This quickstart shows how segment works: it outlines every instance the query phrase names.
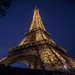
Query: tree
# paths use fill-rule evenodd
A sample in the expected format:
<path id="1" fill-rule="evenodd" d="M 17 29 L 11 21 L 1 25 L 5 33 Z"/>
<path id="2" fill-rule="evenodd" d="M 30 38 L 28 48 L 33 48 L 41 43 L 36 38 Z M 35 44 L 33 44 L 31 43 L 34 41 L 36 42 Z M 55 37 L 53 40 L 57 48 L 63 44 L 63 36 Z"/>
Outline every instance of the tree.
<path id="1" fill-rule="evenodd" d="M 11 0 L 0 0 L 0 16 L 5 16 L 6 15 L 6 11 L 9 7 L 10 9 L 11 1 Z"/>

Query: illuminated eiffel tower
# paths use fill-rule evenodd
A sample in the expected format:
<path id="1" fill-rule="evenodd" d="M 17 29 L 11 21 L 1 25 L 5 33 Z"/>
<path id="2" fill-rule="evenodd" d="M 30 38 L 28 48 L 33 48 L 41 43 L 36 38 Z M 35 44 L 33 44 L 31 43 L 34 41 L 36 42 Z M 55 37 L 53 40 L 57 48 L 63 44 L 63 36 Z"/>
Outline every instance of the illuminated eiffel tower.
<path id="1" fill-rule="evenodd" d="M 32 22 L 31 24 L 28 33 L 27 31 L 24 38 L 15 48 L 11 48 L 8 52 L 8 55 L 4 57 L 1 60 L 0 58 L 0 63 L 3 64 L 8 65 L 18 62 L 23 62 L 31 69 L 38 69 L 53 70 L 61 70 L 65 68 L 66 67 L 68 69 L 75 69 L 75 60 L 71 60 L 73 59 L 71 58 L 67 55 L 67 53 L 65 49 L 58 46 L 56 44 L 52 39 L 50 35 L 46 30 L 42 22 L 41 17 L 39 13 L 39 9 L 38 8 L 34 8 L 34 12 Z"/>

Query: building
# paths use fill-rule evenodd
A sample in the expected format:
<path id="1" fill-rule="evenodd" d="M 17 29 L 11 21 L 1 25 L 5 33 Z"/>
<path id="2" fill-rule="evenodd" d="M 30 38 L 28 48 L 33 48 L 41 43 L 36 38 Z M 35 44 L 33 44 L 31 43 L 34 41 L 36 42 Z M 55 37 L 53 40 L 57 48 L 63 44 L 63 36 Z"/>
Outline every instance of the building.
<path id="1" fill-rule="evenodd" d="M 38 8 L 34 8 L 34 12 L 32 22 L 28 31 L 28 32 L 25 33 L 25 37 L 23 39 L 16 47 L 9 49 L 8 53 L 9 54 L 1 59 L 0 60 L 0 64 L 3 64 L 7 66 L 17 62 L 22 62 L 26 64 L 27 64 L 27 66 L 31 69 L 45 70 L 50 71 L 54 71 L 65 70 L 63 69 L 67 70 L 71 70 L 75 69 L 75 60 L 72 60 L 72 58 L 70 58 L 67 54 L 66 50 L 63 48 L 62 48 L 55 43 L 51 37 L 50 33 L 48 32 L 47 31 L 43 24 L 39 11 L 39 9 Z"/>

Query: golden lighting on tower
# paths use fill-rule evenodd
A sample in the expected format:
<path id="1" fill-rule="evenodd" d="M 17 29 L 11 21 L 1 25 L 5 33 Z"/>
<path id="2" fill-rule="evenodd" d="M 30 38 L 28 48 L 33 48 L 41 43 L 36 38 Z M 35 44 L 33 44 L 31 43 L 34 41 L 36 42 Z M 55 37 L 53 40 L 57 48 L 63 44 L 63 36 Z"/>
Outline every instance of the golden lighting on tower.
<path id="1" fill-rule="evenodd" d="M 46 70 L 59 70 L 65 68 L 62 65 L 64 64 L 66 69 L 66 67 L 69 69 L 75 69 L 75 61 L 67 55 L 67 53 L 65 49 L 58 46 L 51 37 L 50 35 L 45 28 L 42 22 L 41 16 L 40 15 L 39 10 L 38 8 L 34 8 L 33 16 L 31 25 L 30 26 L 29 31 L 25 33 L 25 37 L 23 39 L 15 48 L 11 48 L 8 53 L 8 55 L 1 59 L 0 58 L 0 63 L 3 64 L 8 65 L 18 62 L 23 62 L 31 69 L 42 69 L 44 68 Z M 43 68 L 41 67 L 42 65 L 43 67 Z"/>
<path id="2" fill-rule="evenodd" d="M 32 22 L 30 27 L 29 30 L 30 31 L 37 28 L 37 29 L 42 28 L 40 29 L 46 30 L 42 22 L 42 21 L 41 17 L 39 13 L 39 9 L 38 8 L 34 8 L 34 10 Z"/>

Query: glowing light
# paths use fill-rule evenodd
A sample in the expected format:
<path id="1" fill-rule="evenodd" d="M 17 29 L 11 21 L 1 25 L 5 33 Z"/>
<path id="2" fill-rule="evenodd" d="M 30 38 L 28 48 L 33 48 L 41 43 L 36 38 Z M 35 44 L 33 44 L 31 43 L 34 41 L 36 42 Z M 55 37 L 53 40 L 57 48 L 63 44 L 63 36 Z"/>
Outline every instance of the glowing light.
<path id="1" fill-rule="evenodd" d="M 41 17 L 39 13 L 39 9 L 37 8 L 35 8 L 34 11 L 32 22 L 32 23 L 29 30 L 30 31 L 33 29 L 38 28 L 42 28 L 40 29 L 46 30 L 42 22 L 42 21 Z"/>
<path id="2" fill-rule="evenodd" d="M 64 64 L 64 69 L 68 70 L 67 69 L 67 66 L 65 65 Z"/>

